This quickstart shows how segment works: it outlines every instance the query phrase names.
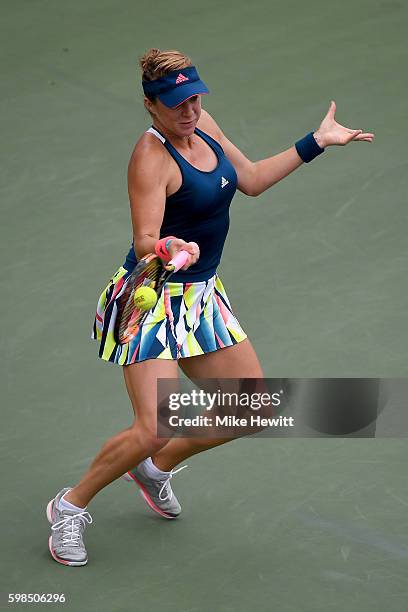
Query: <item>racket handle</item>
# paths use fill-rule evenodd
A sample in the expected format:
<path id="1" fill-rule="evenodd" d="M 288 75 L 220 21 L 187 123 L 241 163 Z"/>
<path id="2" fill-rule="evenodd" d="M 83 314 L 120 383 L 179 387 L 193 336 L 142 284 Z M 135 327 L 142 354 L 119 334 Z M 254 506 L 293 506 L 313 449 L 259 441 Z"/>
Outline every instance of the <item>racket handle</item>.
<path id="1" fill-rule="evenodd" d="M 175 272 L 177 271 L 185 265 L 189 258 L 190 254 L 186 251 L 181 250 L 171 261 L 169 261 L 165 266 L 166 270 L 172 271 Z"/>

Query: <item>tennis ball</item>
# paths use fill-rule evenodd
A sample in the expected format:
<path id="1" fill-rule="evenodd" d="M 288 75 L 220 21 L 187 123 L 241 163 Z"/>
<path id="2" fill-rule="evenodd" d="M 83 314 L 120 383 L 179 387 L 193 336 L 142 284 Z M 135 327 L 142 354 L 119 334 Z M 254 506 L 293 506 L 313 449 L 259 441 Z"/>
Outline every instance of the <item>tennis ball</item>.
<path id="1" fill-rule="evenodd" d="M 155 291 L 151 288 L 147 286 L 141 286 L 135 291 L 134 296 L 134 303 L 137 308 L 141 310 L 150 310 L 156 304 L 157 300 L 157 295 Z"/>

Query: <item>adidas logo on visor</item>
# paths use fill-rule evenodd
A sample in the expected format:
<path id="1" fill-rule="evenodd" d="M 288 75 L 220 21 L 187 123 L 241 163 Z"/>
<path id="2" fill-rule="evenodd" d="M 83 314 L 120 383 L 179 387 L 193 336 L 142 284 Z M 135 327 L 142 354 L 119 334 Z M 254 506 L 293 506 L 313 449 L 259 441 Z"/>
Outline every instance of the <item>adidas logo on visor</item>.
<path id="1" fill-rule="evenodd" d="M 181 73 L 179 73 L 176 80 L 176 84 L 179 84 L 189 80 L 188 77 L 185 76 Z"/>

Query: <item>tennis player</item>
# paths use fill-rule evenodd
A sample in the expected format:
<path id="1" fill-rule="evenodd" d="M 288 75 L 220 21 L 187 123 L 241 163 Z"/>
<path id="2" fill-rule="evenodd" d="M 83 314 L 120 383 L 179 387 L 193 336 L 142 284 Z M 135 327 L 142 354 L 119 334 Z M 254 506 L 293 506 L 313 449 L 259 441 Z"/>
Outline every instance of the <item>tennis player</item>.
<path id="1" fill-rule="evenodd" d="M 109 439 L 104 445 L 79 483 L 60 490 L 47 506 L 47 516 L 51 526 L 49 549 L 54 560 L 66 565 L 86 565 L 88 557 L 83 539 L 84 528 L 93 521 L 86 506 L 102 488 L 123 475 L 138 486 L 150 507 L 163 517 L 176 518 L 182 509 L 169 484 L 177 465 L 188 457 L 225 441 L 174 438 L 169 440 L 156 438 L 157 378 L 177 378 L 179 366 L 189 378 L 235 378 L 263 378 L 263 372 L 255 351 L 236 317 L 217 271 L 229 226 L 229 208 L 236 189 L 249 196 L 258 196 L 306 162 L 310 162 L 330 146 L 373 140 L 374 134 L 341 126 L 335 119 L 336 106 L 333 100 L 318 130 L 310 132 L 285 151 L 257 162 L 250 161 L 224 134 L 212 116 L 201 107 L 201 97 L 210 92 L 189 58 L 180 52 L 151 49 L 140 60 L 145 107 L 151 116 L 152 125 L 136 143 L 128 166 L 128 183 L 133 231 L 133 242 L 126 259 L 113 276 L 99 298 L 92 334 L 100 343 L 99 355 L 102 359 L 122 366 L 126 386 L 135 415 L 133 425 Z M 130 343 L 121 345 L 115 342 L 113 331 L 116 310 L 115 299 L 140 257 L 159 250 L 171 257 L 184 249 L 191 255 L 185 266 L 173 276 L 136 336 Z"/>

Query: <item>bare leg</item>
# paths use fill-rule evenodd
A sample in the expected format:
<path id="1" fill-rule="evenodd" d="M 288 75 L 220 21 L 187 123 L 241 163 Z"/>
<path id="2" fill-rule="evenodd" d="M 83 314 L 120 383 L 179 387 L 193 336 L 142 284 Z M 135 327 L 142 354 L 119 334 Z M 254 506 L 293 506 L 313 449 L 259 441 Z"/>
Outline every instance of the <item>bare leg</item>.
<path id="1" fill-rule="evenodd" d="M 165 439 L 158 439 L 156 435 L 157 405 L 157 378 L 178 378 L 177 362 L 168 360 L 148 360 L 143 362 L 123 367 L 125 381 L 136 418 L 133 425 L 109 439 L 104 445 L 79 483 L 70 491 L 66 494 L 65 499 L 75 505 L 85 507 L 97 492 L 161 448 L 169 441 Z"/>
<path id="2" fill-rule="evenodd" d="M 263 372 L 255 352 L 249 340 L 245 339 L 241 343 L 203 355 L 181 359 L 178 364 L 189 378 L 264 378 Z M 169 471 L 182 461 L 193 455 L 228 442 L 232 438 L 222 439 L 174 438 L 155 453 L 152 459 L 156 467 L 164 471 Z"/>

